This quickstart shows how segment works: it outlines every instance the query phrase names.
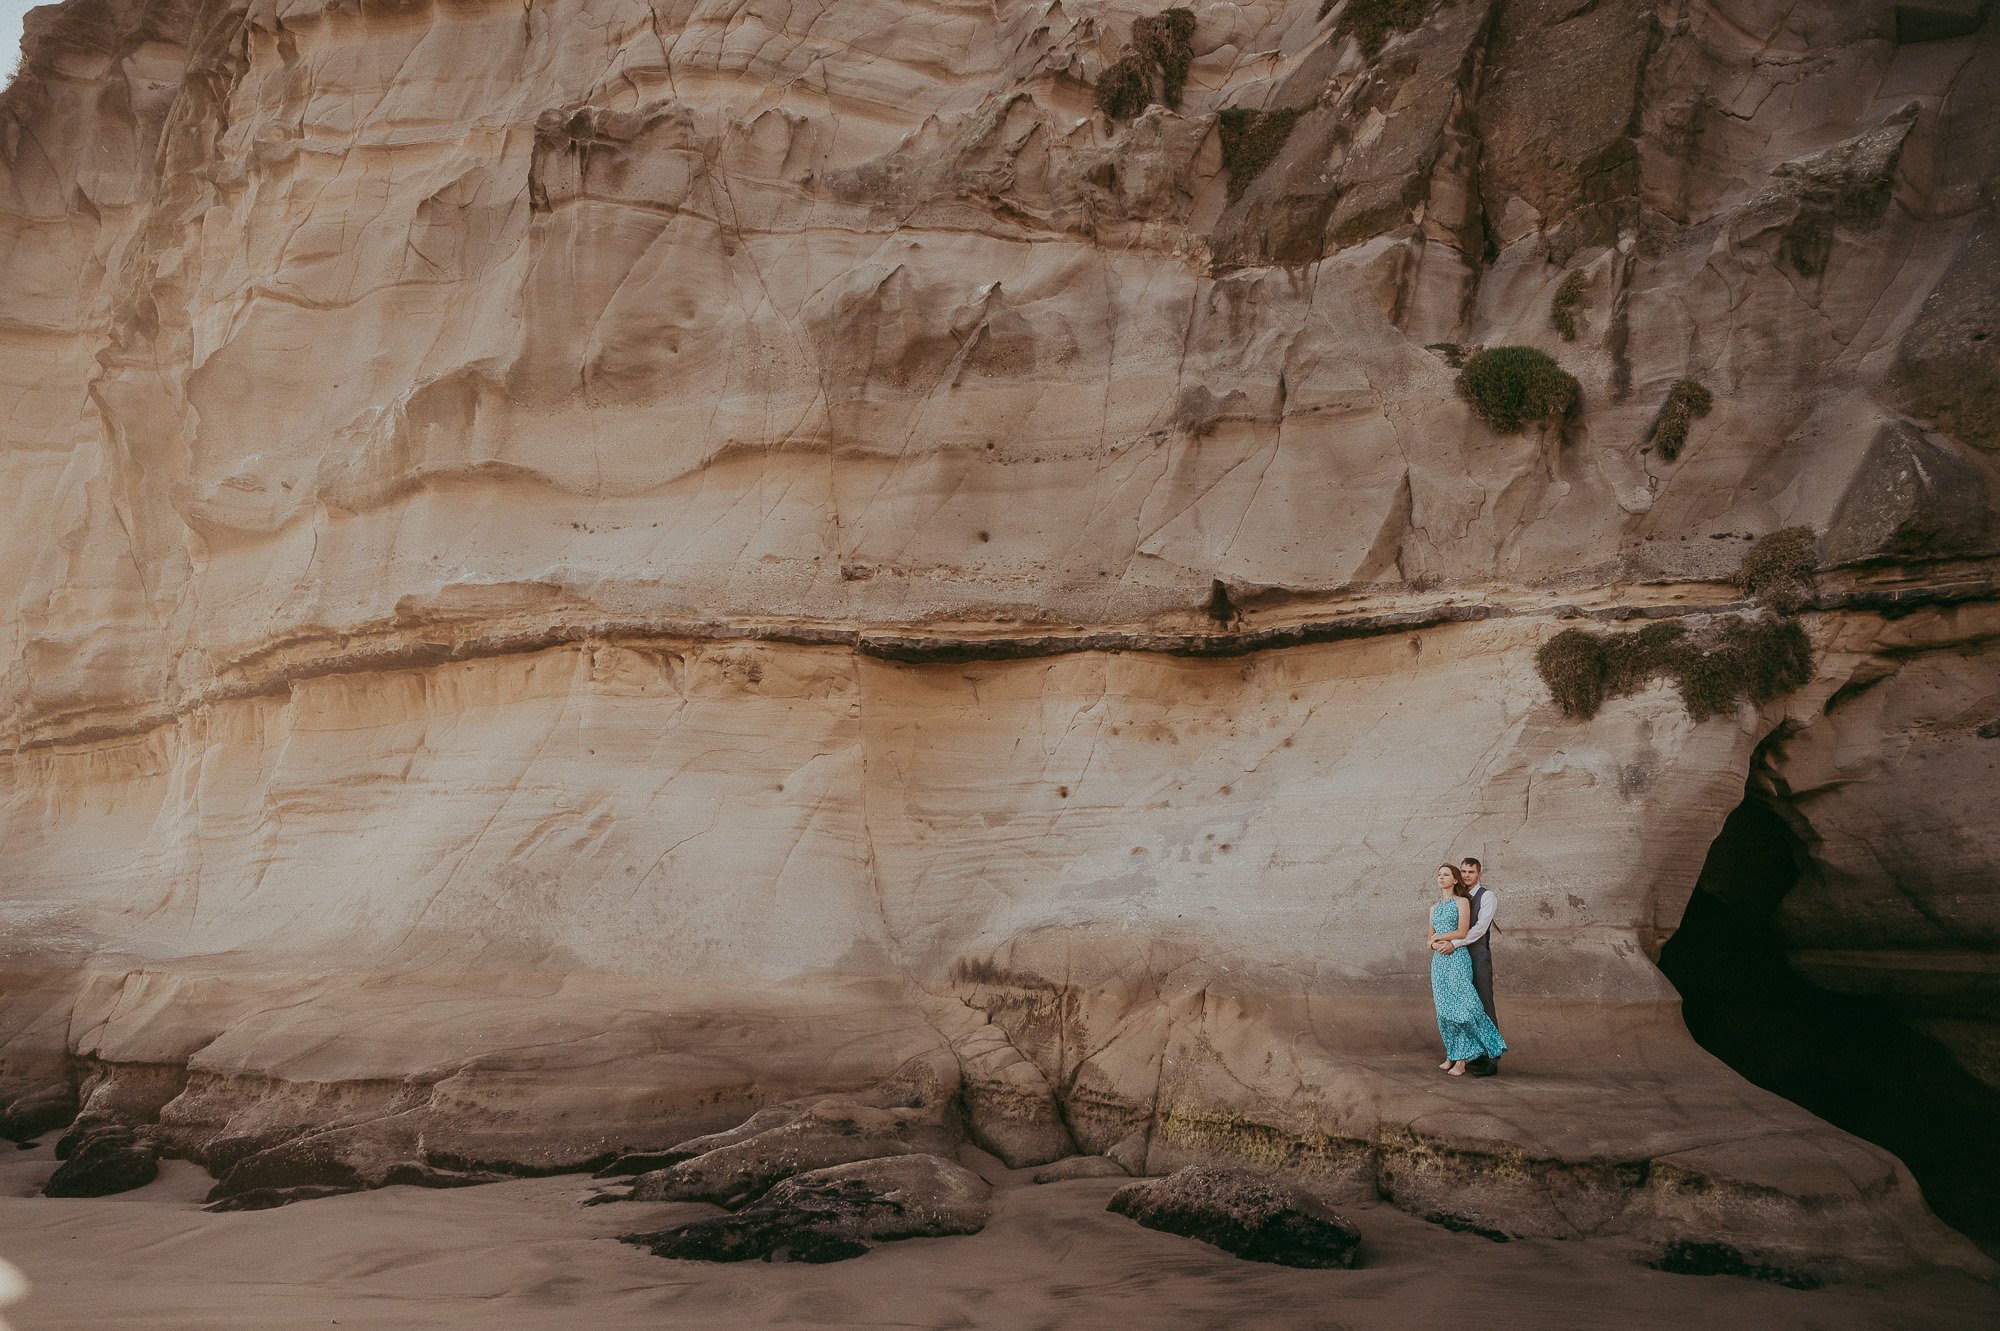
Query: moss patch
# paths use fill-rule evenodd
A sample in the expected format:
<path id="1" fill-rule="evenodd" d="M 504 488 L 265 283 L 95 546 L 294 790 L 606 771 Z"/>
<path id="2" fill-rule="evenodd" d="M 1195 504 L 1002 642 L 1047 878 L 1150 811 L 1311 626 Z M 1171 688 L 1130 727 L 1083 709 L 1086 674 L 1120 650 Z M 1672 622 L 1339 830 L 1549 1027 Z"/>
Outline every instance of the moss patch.
<path id="1" fill-rule="evenodd" d="M 1476 415 L 1501 433 L 1517 433 L 1530 423 L 1562 421 L 1580 401 L 1580 385 L 1546 353 L 1522 345 L 1480 349 L 1468 359 L 1456 382 L 1460 393 L 1471 405 Z"/>
<path id="2" fill-rule="evenodd" d="M 1336 33 L 1355 35 L 1366 58 L 1373 60 L 1392 37 L 1420 26 L 1434 6 L 1435 0 L 1349 0 L 1336 25 Z M 1323 0 L 1318 16 L 1323 20 L 1336 0 Z"/>
<path id="3" fill-rule="evenodd" d="M 1196 28 L 1195 14 L 1188 8 L 1176 7 L 1136 20 L 1133 26 L 1133 46 L 1101 74 L 1095 93 L 1097 107 L 1110 119 L 1121 120 L 1137 116 L 1156 99 L 1177 110 L 1193 58 L 1192 42 Z"/>
<path id="4" fill-rule="evenodd" d="M 1685 446 L 1692 421 L 1708 415 L 1714 403 L 1710 392 L 1697 381 L 1685 378 L 1676 381 L 1671 388 L 1656 423 L 1653 442 L 1668 462 L 1675 461 Z"/>
<path id="5" fill-rule="evenodd" d="M 1301 113 L 1299 109 L 1260 111 L 1233 107 L 1218 115 L 1218 128 L 1223 165 L 1229 174 L 1228 193 L 1232 202 L 1240 196 L 1281 150 Z"/>
<path id="6" fill-rule="evenodd" d="M 1136 54 L 1127 53 L 1103 72 L 1095 90 L 1096 105 L 1111 120 L 1129 119 L 1143 111 L 1151 100 L 1151 86 L 1144 64 Z"/>
<path id="7" fill-rule="evenodd" d="M 1609 698 L 1630 694 L 1657 677 L 1673 681 L 1691 718 L 1700 720 L 1723 714 L 1745 699 L 1761 704 L 1793 692 L 1811 678 L 1813 657 L 1809 639 L 1797 621 L 1782 618 L 1755 620 L 1732 619 L 1701 635 L 1690 634 L 1680 622 L 1659 622 L 1632 633 L 1595 634 L 1575 627 L 1559 633 L 1537 651 L 1536 666 L 1554 701 L 1568 717 L 1592 718 Z"/>
<path id="8" fill-rule="evenodd" d="M 1575 341 L 1578 331 L 1576 315 L 1586 284 L 1586 275 L 1582 270 L 1576 270 L 1569 273 L 1559 286 L 1552 300 L 1551 317 L 1553 325 L 1564 341 Z"/>
<path id="9" fill-rule="evenodd" d="M 1192 9 L 1174 6 L 1155 16 L 1143 17 L 1134 22 L 1133 36 L 1138 55 L 1156 71 L 1161 79 L 1162 99 L 1169 108 L 1178 109 L 1193 55 L 1192 42 L 1196 28 L 1196 20 Z"/>
<path id="10" fill-rule="evenodd" d="M 1734 581 L 1744 593 L 1783 613 L 1790 613 L 1809 603 L 1815 592 L 1814 574 L 1817 564 L 1816 537 L 1810 527 L 1794 526 L 1776 530 L 1758 539 L 1743 557 Z"/>
<path id="11" fill-rule="evenodd" d="M 1805 204 L 1780 232 L 1779 255 L 1801 276 L 1811 278 L 1823 272 L 1830 258 L 1832 248 L 1834 220 L 1830 212 L 1820 207 Z"/>

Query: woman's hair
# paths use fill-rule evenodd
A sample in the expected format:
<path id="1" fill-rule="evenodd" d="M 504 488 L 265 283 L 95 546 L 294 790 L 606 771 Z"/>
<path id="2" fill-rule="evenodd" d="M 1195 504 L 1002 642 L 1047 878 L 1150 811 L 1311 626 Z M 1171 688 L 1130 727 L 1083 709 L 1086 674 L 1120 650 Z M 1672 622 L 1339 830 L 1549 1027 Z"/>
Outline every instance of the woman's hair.
<path id="1" fill-rule="evenodd" d="M 1449 863 L 1441 863 L 1438 868 L 1449 872 L 1452 880 L 1452 893 L 1459 897 L 1469 899 L 1470 891 L 1465 882 L 1462 871 L 1456 866 Z"/>

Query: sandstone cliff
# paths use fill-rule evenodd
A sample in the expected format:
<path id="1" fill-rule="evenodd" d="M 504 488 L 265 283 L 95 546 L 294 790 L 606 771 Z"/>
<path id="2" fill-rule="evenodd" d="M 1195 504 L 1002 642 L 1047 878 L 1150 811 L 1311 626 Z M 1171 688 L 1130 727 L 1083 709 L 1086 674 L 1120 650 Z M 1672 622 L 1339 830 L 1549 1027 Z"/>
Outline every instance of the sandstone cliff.
<path id="1" fill-rule="evenodd" d="M 23 70 L 0 99 L 0 466 L 6 469 L 0 676 L 0 1110 L 140 1122 L 219 1174 L 274 1150 L 302 1181 L 381 1183 L 392 1167 L 556 1169 L 730 1125 L 767 1100 L 863 1086 L 948 1054 L 974 1136 L 1018 1160 L 1109 1150 L 1136 1169 L 1241 1155 L 1529 1234 L 1717 1237 L 1831 1267 L 1959 1260 L 1897 1161 L 1745 1082 L 1693 1044 L 1655 962 L 1745 784 L 1793 827 L 1806 871 L 1778 909 L 1788 944 L 1824 984 L 1904 995 L 1990 1079 L 2000 896 L 1964 870 L 1991 858 L 2000 691 L 1994 591 L 2000 22 L 1978 4 L 1446 0 L 1425 7 L 1273 0 L 1197 7 L 1178 97 L 1138 46 L 1135 4 L 681 0 L 77 0 L 32 14 Z M 1798 525 L 1816 532 L 1809 683 L 1699 720 L 1660 682 L 1569 717 L 1535 673 L 1536 650 L 1563 627 L 1751 613 L 1732 577 L 1757 536 Z M 1435 1077 L 1420 928 L 1440 857 L 1479 854 L 1505 895 L 1503 1017 L 1520 1072 L 1473 1088 Z M 1567 420 L 1498 434 L 1454 390 L 1468 349 L 1525 343 L 1552 353 L 1582 391 Z M 1663 438 L 1663 409 L 1681 380 L 1706 388 L 1711 410 Z M 1097 91 L 1122 60 L 1144 87 L 1114 118 Z"/>

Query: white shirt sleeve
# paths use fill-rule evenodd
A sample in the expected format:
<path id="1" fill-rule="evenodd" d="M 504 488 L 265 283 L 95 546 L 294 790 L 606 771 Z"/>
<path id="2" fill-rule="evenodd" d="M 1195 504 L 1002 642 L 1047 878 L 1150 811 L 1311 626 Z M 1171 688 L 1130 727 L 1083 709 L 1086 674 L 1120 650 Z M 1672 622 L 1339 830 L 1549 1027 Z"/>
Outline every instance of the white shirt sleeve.
<path id="1" fill-rule="evenodd" d="M 1491 926 L 1497 911 L 1497 895 L 1489 888 L 1485 892 L 1477 917 L 1464 938 L 1455 941 L 1454 947 L 1463 947 L 1473 944 L 1485 935 Z"/>

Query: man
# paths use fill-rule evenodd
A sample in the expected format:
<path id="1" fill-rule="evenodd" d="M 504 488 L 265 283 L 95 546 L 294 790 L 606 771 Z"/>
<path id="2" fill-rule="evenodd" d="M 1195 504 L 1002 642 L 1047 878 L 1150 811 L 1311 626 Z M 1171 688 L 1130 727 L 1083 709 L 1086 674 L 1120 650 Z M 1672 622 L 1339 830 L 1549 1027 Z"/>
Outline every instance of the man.
<path id="1" fill-rule="evenodd" d="M 1481 885 L 1483 870 L 1479 859 L 1468 857 L 1461 861 L 1462 876 L 1469 887 L 1472 922 L 1465 937 L 1459 940 L 1441 940 L 1434 949 L 1447 954 L 1461 946 L 1470 951 L 1475 989 L 1488 1016 L 1498 1026 L 1493 989 L 1490 932 L 1497 910 L 1497 894 Z M 1465 1071 L 1475 1076 L 1489 1076 L 1497 1073 L 1497 1060 L 1483 1055 L 1467 1063 Z"/>

